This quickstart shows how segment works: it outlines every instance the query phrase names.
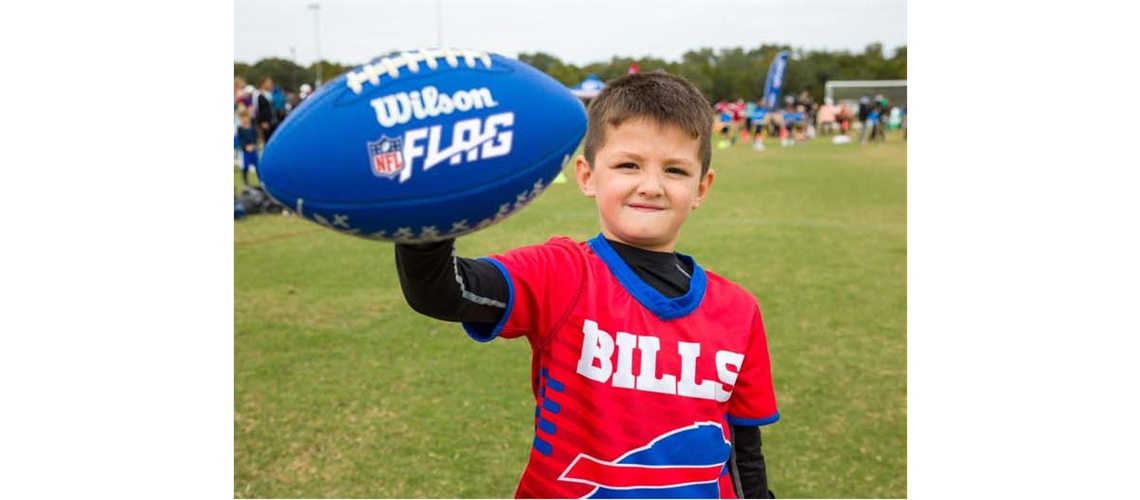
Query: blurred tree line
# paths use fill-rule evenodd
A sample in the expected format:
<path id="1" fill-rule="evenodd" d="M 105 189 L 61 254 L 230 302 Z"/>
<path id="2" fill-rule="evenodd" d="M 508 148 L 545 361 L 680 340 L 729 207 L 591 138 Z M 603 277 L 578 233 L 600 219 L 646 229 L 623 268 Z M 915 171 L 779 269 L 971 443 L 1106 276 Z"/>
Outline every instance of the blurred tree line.
<path id="1" fill-rule="evenodd" d="M 783 45 L 763 45 L 753 49 L 727 48 L 716 51 L 710 48 L 687 51 L 679 61 L 673 62 L 655 58 L 642 58 L 614 57 L 608 62 L 592 63 L 581 67 L 564 63 L 555 57 L 541 52 L 519 54 L 519 59 L 543 71 L 568 86 L 577 85 L 592 72 L 605 82 L 626 74 L 633 62 L 638 62 L 640 72 L 649 72 L 661 69 L 669 73 L 683 76 L 695 84 L 711 102 L 741 98 L 752 101 L 760 99 L 771 61 L 782 50 L 788 50 L 791 56 L 784 76 L 783 94 L 796 93 L 805 88 L 818 99 L 822 99 L 825 83 L 829 80 L 891 80 L 906 79 L 906 46 L 898 48 L 888 58 L 881 44 L 870 44 L 862 52 L 802 50 Z"/>
<path id="2" fill-rule="evenodd" d="M 297 91 L 302 83 L 308 83 L 315 86 L 318 62 L 304 68 L 287 59 L 275 58 L 263 59 L 252 65 L 240 62 L 234 62 L 234 77 L 244 77 L 248 84 L 258 87 L 263 78 L 267 76 L 273 78 L 275 84 L 285 90 L 293 92 Z M 322 76 L 324 82 L 330 81 L 353 67 L 323 60 L 319 62 Z"/>
<path id="3" fill-rule="evenodd" d="M 786 45 L 765 45 L 753 49 L 735 48 L 703 48 L 686 52 L 678 62 L 653 58 L 613 57 L 609 62 L 596 62 L 581 67 L 563 62 L 555 56 L 540 52 L 519 54 L 519 59 L 550 75 L 567 86 L 577 85 L 591 73 L 606 81 L 625 75 L 633 63 L 637 62 L 642 73 L 660 69 L 683 76 L 693 82 L 712 102 L 741 98 L 754 101 L 760 98 L 771 60 L 782 50 L 789 50 L 791 57 L 785 74 L 784 93 L 797 93 L 805 87 L 818 99 L 822 99 L 825 83 L 829 80 L 889 80 L 906 79 L 906 46 L 898 47 L 889 57 L 881 44 L 870 44 L 860 53 L 795 49 Z M 294 92 L 303 82 L 315 82 L 317 65 L 302 67 L 286 59 L 269 58 L 252 65 L 234 62 L 235 76 L 241 76 L 256 87 L 264 76 L 272 76 L 277 85 Z M 326 61 L 320 61 L 324 81 L 332 80 L 352 67 Z"/>

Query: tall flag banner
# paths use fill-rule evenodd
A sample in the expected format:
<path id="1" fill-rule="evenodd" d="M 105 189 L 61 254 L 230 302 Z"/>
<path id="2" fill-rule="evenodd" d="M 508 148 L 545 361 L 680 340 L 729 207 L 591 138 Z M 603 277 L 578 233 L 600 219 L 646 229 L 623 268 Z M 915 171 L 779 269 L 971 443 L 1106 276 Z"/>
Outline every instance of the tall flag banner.
<path id="1" fill-rule="evenodd" d="M 768 72 L 763 94 L 764 104 L 767 109 L 776 109 L 779 104 L 779 97 L 782 86 L 789 53 L 788 51 L 782 51 L 776 55 L 772 62 Z"/>

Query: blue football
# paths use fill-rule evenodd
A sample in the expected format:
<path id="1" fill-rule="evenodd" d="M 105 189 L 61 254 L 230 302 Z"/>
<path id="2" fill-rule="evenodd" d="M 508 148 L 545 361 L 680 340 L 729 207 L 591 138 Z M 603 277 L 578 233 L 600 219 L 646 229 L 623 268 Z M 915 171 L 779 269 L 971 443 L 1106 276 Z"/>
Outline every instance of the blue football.
<path id="1" fill-rule="evenodd" d="M 369 239 L 399 242 L 425 242 L 460 236 L 496 224 L 532 201 L 546 189 L 578 146 L 586 130 L 586 110 L 564 85 L 525 63 L 496 54 L 463 50 L 430 49 L 390 54 L 353 69 L 322 86 L 287 117 L 265 147 L 257 172 L 267 193 L 299 215 L 328 228 Z"/>

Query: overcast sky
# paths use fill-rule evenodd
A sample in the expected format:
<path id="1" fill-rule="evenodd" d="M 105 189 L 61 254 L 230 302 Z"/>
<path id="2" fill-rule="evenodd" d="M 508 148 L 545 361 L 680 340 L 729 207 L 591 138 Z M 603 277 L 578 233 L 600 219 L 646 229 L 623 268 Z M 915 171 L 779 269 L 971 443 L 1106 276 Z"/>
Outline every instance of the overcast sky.
<path id="1" fill-rule="evenodd" d="M 906 1 L 751 1 L 729 2 L 697 1 L 487 1 L 483 0 L 419 1 L 278 1 L 234 0 L 234 61 L 250 63 L 269 57 L 292 59 L 305 66 L 316 60 L 318 15 L 320 58 L 350 65 L 360 64 L 392 50 L 438 46 L 441 26 L 443 47 L 480 49 L 515 57 L 521 52 L 543 51 L 575 65 L 607 61 L 615 56 L 638 57 L 652 56 L 675 62 L 689 49 L 734 47 L 753 48 L 765 43 L 788 44 L 795 48 L 861 51 L 868 43 L 882 43 L 888 55 L 907 42 Z M 320 8 L 316 12 L 308 6 L 319 2 Z"/>

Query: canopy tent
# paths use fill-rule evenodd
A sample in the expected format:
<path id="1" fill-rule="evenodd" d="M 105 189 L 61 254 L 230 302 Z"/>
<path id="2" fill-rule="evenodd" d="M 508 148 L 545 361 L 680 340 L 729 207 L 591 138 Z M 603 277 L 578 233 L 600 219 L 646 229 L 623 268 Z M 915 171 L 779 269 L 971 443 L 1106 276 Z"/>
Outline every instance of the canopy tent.
<path id="1" fill-rule="evenodd" d="M 587 78 L 577 85 L 570 88 L 571 92 L 577 97 L 581 99 L 591 99 L 597 96 L 606 84 L 594 74 L 590 74 Z"/>

